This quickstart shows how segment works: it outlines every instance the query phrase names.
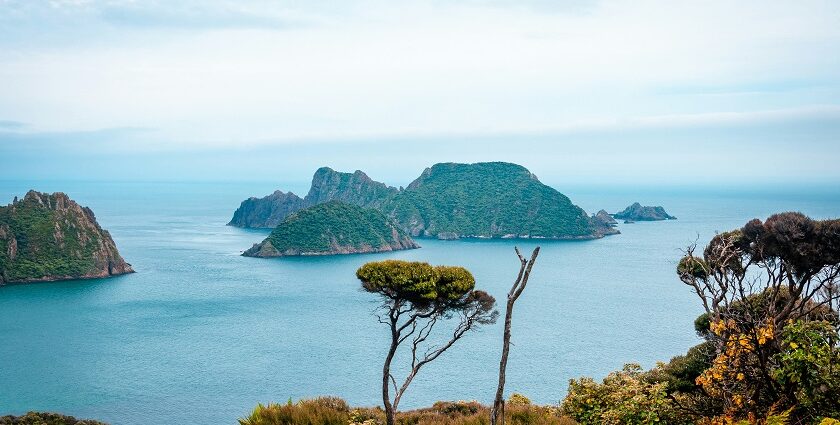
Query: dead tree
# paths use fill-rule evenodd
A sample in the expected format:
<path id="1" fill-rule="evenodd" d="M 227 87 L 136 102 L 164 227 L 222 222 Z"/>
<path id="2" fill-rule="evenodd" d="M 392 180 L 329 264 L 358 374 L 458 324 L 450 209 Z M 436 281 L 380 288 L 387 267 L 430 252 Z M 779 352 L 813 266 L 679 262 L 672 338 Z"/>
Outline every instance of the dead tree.
<path id="1" fill-rule="evenodd" d="M 490 425 L 505 424 L 504 413 L 504 389 L 506 377 L 506 368 L 509 352 L 511 332 L 511 323 L 514 304 L 526 287 L 532 268 L 540 251 L 540 247 L 535 248 L 529 261 L 522 255 L 517 247 L 514 248 L 520 261 L 520 269 L 517 277 L 511 289 L 507 295 L 506 312 L 505 316 L 502 354 L 500 362 L 499 375 L 499 380 L 494 402 L 490 415 Z"/>

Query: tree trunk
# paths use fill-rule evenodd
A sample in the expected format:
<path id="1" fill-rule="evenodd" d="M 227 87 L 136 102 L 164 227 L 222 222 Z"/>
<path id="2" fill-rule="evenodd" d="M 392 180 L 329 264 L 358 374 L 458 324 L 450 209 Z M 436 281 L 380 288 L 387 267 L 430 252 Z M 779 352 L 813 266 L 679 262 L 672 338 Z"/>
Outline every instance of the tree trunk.
<path id="1" fill-rule="evenodd" d="M 389 389 L 390 367 L 396 351 L 397 350 L 399 334 L 397 332 L 396 325 L 396 321 L 392 321 L 391 325 L 392 331 L 392 339 L 390 348 L 383 367 L 382 386 L 382 393 L 383 401 L 386 417 L 386 425 L 395 425 L 395 406 L 392 406 L 389 394 Z"/>
<path id="2" fill-rule="evenodd" d="M 505 421 L 504 406 L 504 389 L 506 377 L 506 368 L 509 352 L 509 344 L 511 333 L 512 312 L 514 304 L 514 300 L 509 295 L 506 307 L 506 312 L 504 326 L 503 343 L 503 347 L 499 371 L 499 382 L 493 405 L 491 412 L 491 425 L 496 425 L 500 418 L 499 424 L 504 425 Z"/>
<path id="3" fill-rule="evenodd" d="M 504 407 L 504 389 L 506 377 L 506 367 L 508 359 L 511 334 L 511 329 L 512 315 L 514 304 L 526 286 L 532 268 L 538 255 L 540 248 L 536 247 L 532 254 L 530 260 L 526 260 L 521 254 L 517 248 L 515 248 L 516 253 L 520 261 L 521 265 L 517 278 L 507 296 L 506 310 L 503 339 L 503 346 L 499 372 L 499 380 L 493 406 L 490 413 L 490 424 L 495 425 L 499 424 L 504 425 L 505 421 Z"/>

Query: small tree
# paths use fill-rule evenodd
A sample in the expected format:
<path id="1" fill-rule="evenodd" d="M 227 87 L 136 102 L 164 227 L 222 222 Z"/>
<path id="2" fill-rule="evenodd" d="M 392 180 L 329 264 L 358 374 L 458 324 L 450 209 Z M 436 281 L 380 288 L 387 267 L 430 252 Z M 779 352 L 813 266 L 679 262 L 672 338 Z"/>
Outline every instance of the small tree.
<path id="1" fill-rule="evenodd" d="M 785 328 L 801 322 L 822 322 L 834 328 L 833 337 L 828 338 L 828 346 L 836 348 L 837 304 L 840 299 L 840 289 L 837 284 L 840 273 L 840 220 L 815 221 L 799 213 L 784 213 L 771 216 L 764 222 L 754 219 L 740 229 L 719 234 L 711 239 L 702 256 L 696 256 L 694 246 L 690 247 L 676 269 L 681 280 L 692 288 L 700 299 L 706 313 L 698 319 L 699 332 L 716 348 L 712 366 L 697 377 L 697 383 L 713 398 L 723 400 L 725 414 L 729 416 L 765 416 L 772 407 L 789 407 L 800 405 L 804 401 L 801 388 L 805 385 L 793 371 L 784 376 L 777 371 L 788 363 L 783 351 L 791 344 L 784 342 Z"/>
<path id="2" fill-rule="evenodd" d="M 516 279 L 507 296 L 506 311 L 504 326 L 503 341 L 503 348 L 500 363 L 499 380 L 496 394 L 493 406 L 490 413 L 490 421 L 491 425 L 496 425 L 497 421 L 504 425 L 504 389 L 506 377 L 506 368 L 509 352 L 513 308 L 516 301 L 526 287 L 533 266 L 539 253 L 540 247 L 535 248 L 529 261 L 522 255 L 517 247 L 514 248 L 520 262 L 520 269 Z"/>
<path id="3" fill-rule="evenodd" d="M 383 367 L 382 382 L 382 396 L 388 425 L 395 425 L 395 416 L 399 403 L 407 388 L 422 367 L 437 358 L 468 332 L 475 329 L 480 325 L 494 323 L 499 313 L 495 309 L 495 299 L 484 291 L 474 290 L 475 280 L 471 273 L 462 267 L 432 266 L 427 263 L 388 260 L 364 264 L 356 273 L 366 291 L 379 295 L 383 301 L 380 307 L 383 314 L 378 315 L 380 323 L 390 326 L 391 342 Z M 399 387 L 391 371 L 391 364 L 400 345 L 407 342 L 412 358 L 409 372 Z M 429 345 L 427 341 L 437 323 L 457 316 L 459 320 L 447 341 L 441 345 Z M 391 386 L 394 391 L 393 401 L 390 396 Z"/>

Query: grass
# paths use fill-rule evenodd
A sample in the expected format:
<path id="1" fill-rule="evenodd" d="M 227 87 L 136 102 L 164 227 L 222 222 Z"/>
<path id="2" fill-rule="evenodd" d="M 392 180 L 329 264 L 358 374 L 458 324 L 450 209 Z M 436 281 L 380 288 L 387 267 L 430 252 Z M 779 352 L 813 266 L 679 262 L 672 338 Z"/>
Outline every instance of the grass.
<path id="1" fill-rule="evenodd" d="M 321 397 L 316 399 L 302 400 L 295 403 L 258 405 L 248 417 L 239 420 L 240 425 L 380 425 L 385 423 L 384 411 L 380 408 L 352 408 L 342 399 L 335 397 Z M 400 425 L 489 425 L 489 408 L 476 402 L 437 402 L 432 407 L 398 413 L 396 422 Z M 515 425 L 576 425 L 575 421 L 570 418 L 561 416 L 557 408 L 550 406 L 539 406 L 528 403 L 508 403 L 506 407 L 506 424 Z"/>

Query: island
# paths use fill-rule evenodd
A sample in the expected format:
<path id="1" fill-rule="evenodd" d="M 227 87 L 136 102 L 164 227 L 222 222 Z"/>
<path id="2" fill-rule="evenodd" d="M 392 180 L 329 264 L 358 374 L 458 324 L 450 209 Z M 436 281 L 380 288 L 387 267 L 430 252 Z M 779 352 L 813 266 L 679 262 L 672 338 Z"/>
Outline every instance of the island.
<path id="1" fill-rule="evenodd" d="M 30 190 L 21 201 L 16 198 L 10 205 L 0 208 L 0 284 L 99 278 L 131 273 L 133 269 L 120 255 L 108 231 L 100 227 L 92 210 L 81 206 L 61 192 L 48 194 Z"/>
<path id="2" fill-rule="evenodd" d="M 614 218 L 625 220 L 625 223 L 631 223 L 637 221 L 650 221 L 673 220 L 677 218 L 670 215 L 660 206 L 643 206 L 639 203 L 635 202 L 620 212 L 613 214 Z"/>
<path id="3" fill-rule="evenodd" d="M 425 169 L 421 175 L 405 188 L 395 188 L 373 180 L 361 171 L 343 173 L 324 167 L 316 171 L 308 194 L 303 199 L 281 192 L 262 198 L 250 198 L 242 203 L 229 224 L 242 227 L 273 227 L 292 212 L 318 204 L 335 200 L 362 207 L 375 209 L 392 219 L 399 228 L 410 236 L 444 239 L 481 238 L 593 239 L 619 233 L 617 230 L 594 219 L 560 192 L 544 184 L 532 173 L 520 165 L 502 162 L 488 162 L 471 164 L 441 163 Z"/>
<path id="4" fill-rule="evenodd" d="M 601 225 L 609 227 L 614 227 L 619 223 L 606 211 L 602 209 L 596 213 L 592 215 L 592 219 L 596 222 L 601 224 Z"/>
<path id="5" fill-rule="evenodd" d="M 252 257 L 276 257 L 349 254 L 383 252 L 419 248 L 417 244 L 389 218 L 377 210 L 337 201 L 329 201 L 293 213 L 277 226 L 265 240 L 244 252 L 242 255 Z"/>

